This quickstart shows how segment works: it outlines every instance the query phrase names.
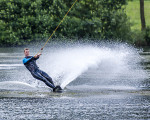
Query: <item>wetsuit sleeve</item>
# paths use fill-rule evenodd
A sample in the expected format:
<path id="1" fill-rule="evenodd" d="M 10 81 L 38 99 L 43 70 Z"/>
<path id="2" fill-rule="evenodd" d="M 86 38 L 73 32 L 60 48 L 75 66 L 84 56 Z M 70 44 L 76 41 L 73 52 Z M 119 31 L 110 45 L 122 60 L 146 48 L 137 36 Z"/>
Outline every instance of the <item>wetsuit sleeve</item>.
<path id="1" fill-rule="evenodd" d="M 40 59 L 38 58 L 40 57 L 34 58 L 33 56 L 34 60 Z"/>
<path id="2" fill-rule="evenodd" d="M 33 57 L 29 58 L 24 58 L 23 60 L 23 64 L 27 64 L 35 58 Z"/>

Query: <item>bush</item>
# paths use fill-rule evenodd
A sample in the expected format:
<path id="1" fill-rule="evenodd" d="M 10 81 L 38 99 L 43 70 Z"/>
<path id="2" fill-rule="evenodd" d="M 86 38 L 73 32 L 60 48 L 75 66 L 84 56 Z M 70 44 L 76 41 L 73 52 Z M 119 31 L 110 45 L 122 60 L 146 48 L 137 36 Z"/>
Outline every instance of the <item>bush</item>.
<path id="1" fill-rule="evenodd" d="M 146 46 L 147 44 L 145 38 L 144 40 L 145 32 L 146 31 L 142 31 L 136 30 L 137 31 L 133 31 L 132 34 L 132 44 L 135 44 L 137 46 Z"/>
<path id="2" fill-rule="evenodd" d="M 66 13 L 73 3 L 75 1 L 65 0 L 8 0 L 0 0 L 0 9 L 1 7 L 0 15 L 1 13 L 0 20 L 0 28 L 2 32 L 0 34 L 1 35 L 0 39 L 0 43 L 4 45 L 21 45 L 26 43 L 38 41 L 41 39 L 49 37 L 62 19 Z M 104 39 L 124 40 L 129 40 L 130 36 L 130 26 L 128 22 L 127 16 L 122 8 L 122 6 L 126 4 L 126 0 L 94 0 L 82 1 L 82 0 L 77 2 L 75 6 L 70 12 L 55 34 L 55 37 L 60 38 L 75 38 L 79 39 L 84 38 L 93 38 L 90 40 L 97 39 L 99 40 Z"/>
<path id="3" fill-rule="evenodd" d="M 145 37 L 144 37 L 146 41 L 148 47 L 149 45 L 150 47 L 150 26 L 148 26 L 145 31 Z"/>
<path id="4" fill-rule="evenodd" d="M 138 46 L 149 46 L 150 44 L 150 27 L 147 27 L 145 30 L 141 31 L 137 30 L 132 32 L 132 43 Z"/>

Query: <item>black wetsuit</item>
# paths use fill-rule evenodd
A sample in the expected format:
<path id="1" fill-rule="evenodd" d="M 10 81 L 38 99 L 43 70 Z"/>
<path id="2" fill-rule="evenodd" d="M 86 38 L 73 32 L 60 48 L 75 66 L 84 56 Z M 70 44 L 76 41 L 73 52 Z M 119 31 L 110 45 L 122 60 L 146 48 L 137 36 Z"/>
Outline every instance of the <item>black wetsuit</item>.
<path id="1" fill-rule="evenodd" d="M 55 86 L 53 82 L 51 77 L 46 73 L 44 71 L 40 70 L 36 63 L 36 60 L 40 57 L 36 58 L 32 57 L 34 56 L 28 56 L 23 59 L 23 63 L 26 67 L 31 73 L 33 77 L 44 82 L 48 87 L 55 88 Z"/>

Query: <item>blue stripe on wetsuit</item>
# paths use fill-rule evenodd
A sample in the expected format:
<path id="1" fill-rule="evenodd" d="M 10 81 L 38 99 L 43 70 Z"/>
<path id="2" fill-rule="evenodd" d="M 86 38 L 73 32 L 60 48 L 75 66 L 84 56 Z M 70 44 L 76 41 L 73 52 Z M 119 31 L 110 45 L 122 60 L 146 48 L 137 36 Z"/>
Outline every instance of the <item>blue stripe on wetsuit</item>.
<path id="1" fill-rule="evenodd" d="M 31 58 L 24 58 L 23 60 L 23 64 L 25 64 L 33 58 L 34 57 L 29 57 Z"/>

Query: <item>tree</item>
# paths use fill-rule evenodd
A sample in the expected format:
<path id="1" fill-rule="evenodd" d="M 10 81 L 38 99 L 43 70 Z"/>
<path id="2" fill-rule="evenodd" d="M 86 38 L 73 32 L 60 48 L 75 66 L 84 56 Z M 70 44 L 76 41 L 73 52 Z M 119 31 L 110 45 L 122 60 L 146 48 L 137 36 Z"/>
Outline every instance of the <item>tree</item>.
<path id="1" fill-rule="evenodd" d="M 140 29 L 145 30 L 146 26 L 145 20 L 144 9 L 144 0 L 140 0 L 140 10 L 141 22 L 141 26 L 142 28 Z"/>
<path id="2" fill-rule="evenodd" d="M 74 0 L 0 0 L 0 31 L 1 29 L 0 38 L 0 45 L 19 45 L 28 44 L 29 42 L 33 42 L 37 41 L 38 42 L 49 37 L 53 31 L 57 26 L 60 22 L 71 6 L 74 2 Z M 128 23 L 127 21 L 127 17 L 122 6 L 126 5 L 126 0 L 79 0 L 69 13 L 63 22 L 57 30 L 54 37 L 61 38 L 75 38 L 75 40 L 85 38 L 91 38 L 91 40 L 111 39 L 115 39 L 117 38 L 122 39 L 126 39 L 128 37 L 129 29 Z"/>

